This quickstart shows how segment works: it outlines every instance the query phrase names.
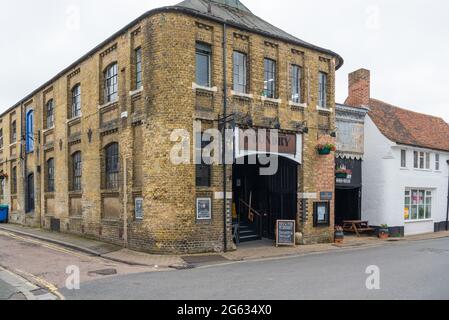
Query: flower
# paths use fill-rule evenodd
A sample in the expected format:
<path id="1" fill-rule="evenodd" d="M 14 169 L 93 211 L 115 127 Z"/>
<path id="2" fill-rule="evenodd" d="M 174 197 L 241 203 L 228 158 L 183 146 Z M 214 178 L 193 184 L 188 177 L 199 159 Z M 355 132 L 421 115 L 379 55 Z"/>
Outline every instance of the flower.
<path id="1" fill-rule="evenodd" d="M 327 149 L 335 152 L 337 149 L 335 145 L 333 144 L 328 143 L 326 144 L 318 144 L 316 147 L 317 150 L 322 150 Z"/>

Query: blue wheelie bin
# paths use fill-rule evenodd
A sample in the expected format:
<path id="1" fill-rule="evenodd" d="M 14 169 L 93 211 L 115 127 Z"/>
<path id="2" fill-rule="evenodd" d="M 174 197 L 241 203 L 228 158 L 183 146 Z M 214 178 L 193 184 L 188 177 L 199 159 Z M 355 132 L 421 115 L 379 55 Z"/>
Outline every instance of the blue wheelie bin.
<path id="1" fill-rule="evenodd" d="M 8 222 L 8 212 L 9 208 L 8 205 L 0 205 L 0 223 L 4 223 Z"/>

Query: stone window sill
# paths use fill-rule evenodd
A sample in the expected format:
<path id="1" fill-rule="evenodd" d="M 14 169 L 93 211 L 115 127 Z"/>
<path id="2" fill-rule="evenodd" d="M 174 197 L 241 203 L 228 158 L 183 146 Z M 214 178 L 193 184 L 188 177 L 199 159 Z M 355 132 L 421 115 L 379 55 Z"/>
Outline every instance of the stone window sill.
<path id="1" fill-rule="evenodd" d="M 114 105 L 118 103 L 118 99 L 113 101 L 112 101 L 98 106 L 98 109 L 103 109 Z"/>
<path id="2" fill-rule="evenodd" d="M 211 92 L 215 93 L 218 92 L 218 88 L 216 86 L 212 87 L 202 86 L 195 83 L 192 83 L 192 88 L 194 91 L 199 90 Z"/>
<path id="3" fill-rule="evenodd" d="M 332 113 L 333 111 L 333 109 L 331 108 L 325 108 L 318 106 L 315 108 L 319 111 L 327 113 Z"/>
<path id="4" fill-rule="evenodd" d="M 264 96 L 261 96 L 262 103 L 263 102 L 269 102 L 274 104 L 278 104 L 278 105 L 282 103 L 282 100 L 280 99 L 269 98 Z"/>
<path id="5" fill-rule="evenodd" d="M 293 107 L 298 108 L 306 109 L 307 107 L 307 103 L 298 103 L 291 101 L 289 101 L 289 106 Z"/>
<path id="6" fill-rule="evenodd" d="M 70 123 L 76 122 L 81 120 L 82 114 L 78 115 L 80 116 L 74 117 L 72 118 L 67 120 L 66 123 L 68 124 L 72 124 Z"/>
<path id="7" fill-rule="evenodd" d="M 82 216 L 76 215 L 77 216 L 73 215 L 75 216 L 69 216 L 69 219 L 77 220 L 81 220 L 84 218 Z"/>
<path id="8" fill-rule="evenodd" d="M 253 94 L 252 94 L 237 92 L 233 90 L 231 90 L 231 95 L 236 97 L 250 99 L 251 101 L 254 97 Z"/>
<path id="9" fill-rule="evenodd" d="M 139 94 L 143 92 L 143 86 L 140 87 L 140 88 L 129 92 L 129 95 L 132 96 Z"/>
<path id="10" fill-rule="evenodd" d="M 45 134 L 49 132 L 54 131 L 55 127 L 56 126 L 53 126 L 49 128 L 43 130 L 42 133 Z"/>

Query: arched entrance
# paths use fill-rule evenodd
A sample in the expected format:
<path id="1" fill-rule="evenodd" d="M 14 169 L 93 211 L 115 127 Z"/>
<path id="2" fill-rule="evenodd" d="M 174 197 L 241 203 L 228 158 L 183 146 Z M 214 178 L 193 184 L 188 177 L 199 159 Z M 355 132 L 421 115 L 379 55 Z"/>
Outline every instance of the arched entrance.
<path id="1" fill-rule="evenodd" d="M 299 164 L 296 162 L 278 155 L 278 170 L 272 175 L 261 175 L 260 169 L 267 166 L 261 165 L 258 159 L 254 165 L 255 161 L 249 162 L 249 158 L 245 157 L 243 162 L 241 158 L 233 166 L 233 192 L 234 212 L 233 217 L 235 225 L 239 225 L 240 242 L 255 240 L 263 238 L 275 239 L 275 229 L 277 220 L 296 220 L 297 212 L 298 168 Z"/>

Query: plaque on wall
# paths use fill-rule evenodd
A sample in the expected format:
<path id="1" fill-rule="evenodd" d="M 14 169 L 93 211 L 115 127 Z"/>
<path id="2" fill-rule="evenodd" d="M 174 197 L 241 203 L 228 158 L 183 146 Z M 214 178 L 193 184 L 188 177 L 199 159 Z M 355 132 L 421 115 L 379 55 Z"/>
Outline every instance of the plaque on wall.
<path id="1" fill-rule="evenodd" d="M 143 218 L 143 198 L 135 198 L 135 219 L 138 220 L 142 220 Z"/>
<path id="2" fill-rule="evenodd" d="M 211 220 L 212 218 L 211 202 L 211 198 L 197 198 L 196 211 L 196 219 L 199 220 Z"/>

